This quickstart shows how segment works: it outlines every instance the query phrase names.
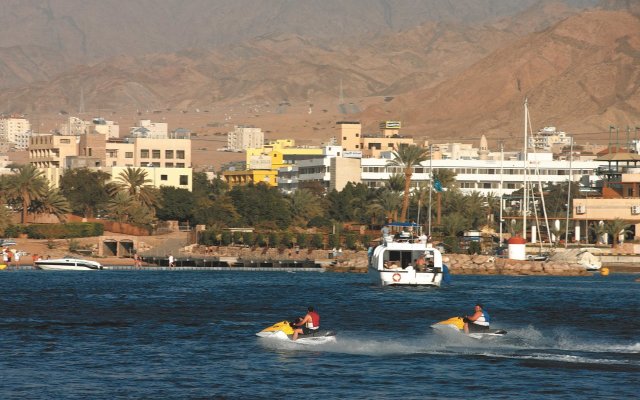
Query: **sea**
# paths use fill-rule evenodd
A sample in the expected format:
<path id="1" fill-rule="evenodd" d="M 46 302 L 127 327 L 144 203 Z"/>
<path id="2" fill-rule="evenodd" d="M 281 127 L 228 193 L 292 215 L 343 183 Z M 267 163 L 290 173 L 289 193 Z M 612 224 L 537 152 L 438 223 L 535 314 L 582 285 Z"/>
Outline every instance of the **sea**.
<path id="1" fill-rule="evenodd" d="M 309 272 L 206 271 L 101 271 L 67 272 L 39 271 L 4 271 L 0 273 L 0 399 L 250 399 L 273 398 L 356 399 L 603 399 L 637 398 L 640 391 L 640 283 L 634 281 L 637 275 L 613 274 L 609 276 L 573 277 L 453 276 L 450 284 L 441 288 L 409 287 L 382 287 L 372 284 L 367 275 Z M 274 323 L 304 315 L 308 306 L 313 305 L 321 316 L 321 327 L 336 331 L 337 342 L 313 346 L 256 337 L 257 332 Z M 429 325 L 453 316 L 472 313 L 475 302 L 482 302 L 492 318 L 492 327 L 508 330 L 506 337 L 483 340 L 435 334 Z"/>

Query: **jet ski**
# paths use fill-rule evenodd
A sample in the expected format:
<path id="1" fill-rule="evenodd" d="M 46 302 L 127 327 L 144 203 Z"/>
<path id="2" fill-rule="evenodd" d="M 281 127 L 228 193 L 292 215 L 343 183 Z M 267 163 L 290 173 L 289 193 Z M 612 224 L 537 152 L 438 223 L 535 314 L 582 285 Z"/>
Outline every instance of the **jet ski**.
<path id="1" fill-rule="evenodd" d="M 453 334 L 458 336 L 459 334 L 476 339 L 481 339 L 495 337 L 501 337 L 506 335 L 507 331 L 502 329 L 491 329 L 480 332 L 470 332 L 469 334 L 465 334 L 464 329 L 464 321 L 462 317 L 456 316 L 458 317 L 453 317 L 430 326 L 437 333 L 447 335 Z"/>
<path id="2" fill-rule="evenodd" d="M 334 342 L 336 341 L 336 334 L 332 331 L 319 329 L 315 332 L 307 334 L 299 334 L 297 340 L 293 341 L 294 325 L 290 322 L 285 320 L 276 323 L 255 334 L 259 337 L 287 341 L 292 343 L 304 345 L 315 345 Z"/>

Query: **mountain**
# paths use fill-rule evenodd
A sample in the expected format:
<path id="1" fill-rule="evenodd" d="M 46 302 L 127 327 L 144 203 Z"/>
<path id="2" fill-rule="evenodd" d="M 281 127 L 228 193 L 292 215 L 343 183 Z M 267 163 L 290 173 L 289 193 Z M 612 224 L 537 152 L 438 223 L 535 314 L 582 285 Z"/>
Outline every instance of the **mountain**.
<path id="1" fill-rule="evenodd" d="M 464 136 L 475 137 L 485 134 L 489 137 L 520 137 L 523 127 L 522 105 L 524 97 L 528 97 L 535 126 L 558 126 L 567 131 L 579 133 L 587 139 L 601 137 L 610 124 L 622 127 L 637 125 L 640 120 L 640 18 L 629 13 L 612 11 L 587 11 L 571 17 L 544 31 L 524 37 L 494 52 L 470 66 L 462 73 L 432 88 L 420 89 L 399 97 L 384 107 L 373 107 L 365 111 L 364 119 L 381 113 L 396 114 L 410 125 L 432 137 Z"/>
<path id="2" fill-rule="evenodd" d="M 73 0 L 8 2 L 15 5 L 10 14 L 26 26 L 12 33 L 0 23 L 0 43 L 13 45 L 0 49 L 0 112 L 24 112 L 40 118 L 39 129 L 49 129 L 42 121 L 48 116 L 55 119 L 59 111 L 87 110 L 90 114 L 118 118 L 121 126 L 137 118 L 164 119 L 174 126 L 184 126 L 205 133 L 220 135 L 232 124 L 254 124 L 269 132 L 283 133 L 310 142 L 327 140 L 337 119 L 360 119 L 368 131 L 376 129 L 378 120 L 401 119 L 406 133 L 435 140 L 476 140 L 484 133 L 490 139 L 520 138 L 522 127 L 522 102 L 528 97 L 535 129 L 549 124 L 587 139 L 596 138 L 610 126 L 638 126 L 639 21 L 635 2 L 606 1 L 601 9 L 581 10 L 593 1 L 459 1 L 379 0 L 367 2 L 330 0 L 326 2 L 267 0 L 261 2 L 189 1 L 102 1 L 99 6 Z M 27 36 L 27 25 L 37 23 L 40 27 Z M 51 29 L 45 40 L 39 29 Z M 201 111 L 197 123 L 187 121 Z M 219 24 L 206 23 L 215 14 Z M 16 34 L 26 35 L 18 46 Z"/>

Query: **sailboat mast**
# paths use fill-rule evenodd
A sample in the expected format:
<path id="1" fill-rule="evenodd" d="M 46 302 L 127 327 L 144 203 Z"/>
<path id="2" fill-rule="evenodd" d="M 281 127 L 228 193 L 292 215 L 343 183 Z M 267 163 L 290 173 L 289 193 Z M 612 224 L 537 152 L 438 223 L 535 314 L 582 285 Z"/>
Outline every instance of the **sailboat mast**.
<path id="1" fill-rule="evenodd" d="M 431 238 L 432 230 L 431 224 L 432 218 L 431 214 L 433 213 L 431 209 L 432 205 L 432 193 L 434 181 L 433 177 L 432 162 L 432 156 L 433 146 L 431 143 L 429 146 L 429 175 L 430 179 L 429 186 L 429 194 L 428 217 L 428 235 L 429 239 Z"/>
<path id="2" fill-rule="evenodd" d="M 524 136 L 523 159 L 523 174 L 524 178 L 523 187 L 523 203 L 522 207 L 523 227 L 522 236 L 526 242 L 527 236 L 527 226 L 528 204 L 528 184 L 527 182 L 528 178 L 527 174 L 528 140 L 527 124 L 528 120 L 528 100 L 525 96 L 524 107 Z"/>
<path id="3" fill-rule="evenodd" d="M 571 188 L 573 180 L 572 175 L 572 170 L 573 148 L 573 137 L 571 137 L 570 146 L 569 169 L 569 179 L 567 191 L 567 206 L 565 226 L 565 250 L 568 246 L 569 222 L 570 212 L 572 208 L 571 201 Z"/>

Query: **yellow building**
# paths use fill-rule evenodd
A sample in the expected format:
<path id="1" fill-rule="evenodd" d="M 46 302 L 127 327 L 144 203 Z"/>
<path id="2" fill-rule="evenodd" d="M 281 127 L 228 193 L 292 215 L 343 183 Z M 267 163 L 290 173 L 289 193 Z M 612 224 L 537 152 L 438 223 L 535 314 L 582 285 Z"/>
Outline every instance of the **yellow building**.
<path id="1" fill-rule="evenodd" d="M 323 149 L 318 147 L 296 147 L 293 139 L 279 139 L 271 142 L 259 148 L 249 148 L 246 152 L 246 161 L 247 169 L 243 171 L 223 171 L 222 178 L 231 186 L 248 184 L 250 182 L 254 183 L 263 182 L 270 186 L 277 187 L 277 183 L 278 169 L 293 164 L 302 159 L 319 158 L 323 158 Z"/>

